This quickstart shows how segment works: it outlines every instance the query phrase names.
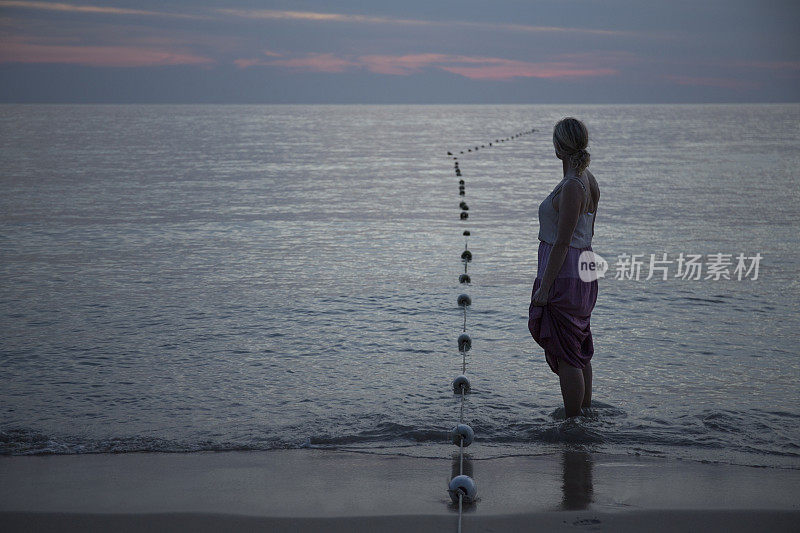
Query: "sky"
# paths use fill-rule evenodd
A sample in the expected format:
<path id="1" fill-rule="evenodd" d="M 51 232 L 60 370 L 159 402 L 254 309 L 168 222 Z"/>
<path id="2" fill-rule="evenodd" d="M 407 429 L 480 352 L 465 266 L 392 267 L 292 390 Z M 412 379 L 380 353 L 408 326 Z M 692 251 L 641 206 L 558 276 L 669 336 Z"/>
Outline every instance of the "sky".
<path id="1" fill-rule="evenodd" d="M 473 0 L 337 1 L 213 1 L 89 0 L 85 2 L 0 1 L 0 102 L 153 103 L 414 103 L 420 104 L 800 102 L 800 3 L 795 0 Z"/>

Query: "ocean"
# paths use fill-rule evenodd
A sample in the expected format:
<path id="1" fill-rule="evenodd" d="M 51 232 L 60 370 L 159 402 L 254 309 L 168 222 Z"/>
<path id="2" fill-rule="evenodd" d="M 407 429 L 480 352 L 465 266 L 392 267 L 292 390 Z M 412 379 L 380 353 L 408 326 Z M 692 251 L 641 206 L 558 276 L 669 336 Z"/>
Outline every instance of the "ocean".
<path id="1" fill-rule="evenodd" d="M 465 420 L 476 431 L 473 458 L 545 454 L 572 445 L 599 452 L 800 469 L 799 238 L 800 104 L 718 105 L 277 106 L 208 105 L 1 105 L 0 123 L 0 455 L 120 452 L 330 448 L 425 457 L 450 457 L 449 431 L 458 420 L 460 398 L 453 394 L 450 381 L 462 371 L 457 344 L 464 316 L 455 299 L 464 291 L 472 297 L 466 325 L 473 342 L 466 369 L 473 388 L 464 405 Z M 591 166 L 602 190 L 592 248 L 609 263 L 592 317 L 594 340 L 594 407 L 586 417 L 564 421 L 558 382 L 527 329 L 527 313 L 536 266 L 538 204 L 561 179 L 561 165 L 553 154 L 552 127 L 568 114 L 582 119 L 590 131 Z M 691 255 L 700 256 L 701 279 L 682 279 L 678 263 Z M 471 286 L 459 284 L 465 228 L 469 231 Z M 457 156 L 467 188 L 461 198 L 449 150 Z M 642 259 L 640 278 L 624 268 L 632 256 Z M 469 220 L 459 220 L 459 201 L 468 202 Z M 651 254 L 663 269 L 648 278 Z M 535 132 L 500 143 L 496 141 L 533 128 Z M 740 255 L 750 270 L 736 269 Z"/>

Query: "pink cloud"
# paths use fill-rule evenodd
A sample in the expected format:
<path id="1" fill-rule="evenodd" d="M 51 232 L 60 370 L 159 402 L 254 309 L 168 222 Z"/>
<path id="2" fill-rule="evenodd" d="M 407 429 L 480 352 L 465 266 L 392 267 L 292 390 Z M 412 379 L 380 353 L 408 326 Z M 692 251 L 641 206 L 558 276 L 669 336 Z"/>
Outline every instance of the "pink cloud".
<path id="1" fill-rule="evenodd" d="M 161 12 L 101 6 L 81 5 L 54 2 L 28 1 L 21 0 L 19 1 L 4 0 L 0 2 L 0 7 L 29 9 L 53 11 L 80 13 L 86 13 L 120 15 L 157 16 L 166 17 L 189 18 L 207 18 L 197 16 L 177 13 Z"/>
<path id="2" fill-rule="evenodd" d="M 495 32 L 502 31 L 536 33 L 577 34 L 584 34 L 602 36 L 626 36 L 637 35 L 638 32 L 584 28 L 549 26 L 539 26 L 520 24 L 473 22 L 454 20 L 436 20 L 404 19 L 391 17 L 356 14 L 330 13 L 317 12 L 261 9 L 237 9 L 225 8 L 215 10 L 224 15 L 250 19 L 307 21 L 322 23 L 349 23 L 383 25 L 423 26 L 440 27 L 459 27 L 465 29 L 475 29 Z M 647 32 L 646 36 L 653 36 L 653 32 Z"/>
<path id="3" fill-rule="evenodd" d="M 395 75 L 407 75 L 419 72 L 422 68 L 430 65 L 447 61 L 451 56 L 440 54 L 428 53 L 430 54 L 416 54 L 399 56 L 383 55 L 372 55 L 360 56 L 358 59 L 359 64 L 376 73 Z"/>
<path id="4" fill-rule="evenodd" d="M 334 22 L 380 24 L 425 25 L 436 25 L 435 22 L 422 20 L 404 19 L 356 14 L 327 13 L 317 12 L 259 9 L 226 9 L 215 10 L 221 14 L 252 19 L 283 20 L 293 20 L 319 22 Z"/>
<path id="5" fill-rule="evenodd" d="M 303 57 L 284 59 L 260 60 L 262 59 L 238 59 L 233 62 L 241 68 L 256 66 L 275 66 L 284 67 L 296 70 L 335 73 L 342 72 L 351 67 L 359 66 L 359 64 L 346 59 L 340 58 L 330 53 L 312 53 Z"/>
<path id="6" fill-rule="evenodd" d="M 573 78 L 592 77 L 610 75 L 617 73 L 617 69 L 592 66 L 597 61 L 589 61 L 587 66 L 574 62 L 530 62 L 497 58 L 456 56 L 453 62 L 476 66 L 455 65 L 438 66 L 443 70 L 464 76 L 471 79 L 494 80 L 509 80 L 515 78 Z"/>
<path id="7" fill-rule="evenodd" d="M 309 54 L 303 57 L 277 60 L 239 59 L 234 63 L 241 68 L 256 66 L 280 66 L 312 71 L 329 72 L 342 72 L 350 69 L 363 68 L 375 73 L 382 74 L 407 76 L 419 72 L 426 68 L 435 68 L 477 80 L 508 80 L 521 77 L 550 78 L 558 78 L 569 79 L 610 75 L 617 73 L 616 69 L 606 66 L 598 66 L 595 61 L 588 61 L 586 65 L 576 61 L 552 62 L 529 62 L 492 57 L 466 56 L 431 53 L 400 55 L 366 55 L 351 59 L 340 58 L 330 53 L 323 54 Z"/>
<path id="8" fill-rule="evenodd" d="M 254 66 L 263 66 L 264 61 L 260 59 L 239 58 L 234 60 L 234 64 L 240 68 L 248 68 Z"/>
<path id="9" fill-rule="evenodd" d="M 246 68 L 254 66 L 269 66 L 269 62 L 263 59 L 257 58 L 242 58 L 234 60 L 234 64 L 240 68 Z M 267 50 L 263 50 L 262 54 L 268 57 L 282 57 L 283 54 Z"/>
<path id="10" fill-rule="evenodd" d="M 0 49 L 0 63 L 62 63 L 104 67 L 132 67 L 178 65 L 200 65 L 213 63 L 212 59 L 188 53 L 150 48 L 127 46 L 86 46 L 64 45 L 41 45 L 11 40 L 5 41 Z"/>
<path id="11" fill-rule="evenodd" d="M 583 69 L 555 64 L 516 64 L 511 63 L 502 65 L 486 65 L 473 67 L 465 66 L 442 66 L 440 69 L 472 79 L 481 80 L 510 80 L 514 78 L 558 78 L 562 79 L 592 77 L 611 75 L 617 73 L 615 69 L 601 68 L 587 68 Z"/>

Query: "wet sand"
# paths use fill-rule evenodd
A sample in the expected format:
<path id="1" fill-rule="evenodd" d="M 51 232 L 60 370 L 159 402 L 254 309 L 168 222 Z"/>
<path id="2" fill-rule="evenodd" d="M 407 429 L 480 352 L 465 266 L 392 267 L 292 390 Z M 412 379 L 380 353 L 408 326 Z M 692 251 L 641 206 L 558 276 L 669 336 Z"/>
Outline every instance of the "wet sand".
<path id="1" fill-rule="evenodd" d="M 452 460 L 305 449 L 261 452 L 141 453 L 0 458 L 0 518 L 4 531 L 221 531 L 440 531 L 457 530 L 457 512 L 445 490 L 454 468 Z M 468 460 L 464 468 L 477 482 L 479 501 L 464 512 L 463 531 L 776 531 L 798 531 L 800 520 L 800 470 L 746 467 L 630 456 L 600 455 L 578 450 L 566 450 L 560 454 Z"/>

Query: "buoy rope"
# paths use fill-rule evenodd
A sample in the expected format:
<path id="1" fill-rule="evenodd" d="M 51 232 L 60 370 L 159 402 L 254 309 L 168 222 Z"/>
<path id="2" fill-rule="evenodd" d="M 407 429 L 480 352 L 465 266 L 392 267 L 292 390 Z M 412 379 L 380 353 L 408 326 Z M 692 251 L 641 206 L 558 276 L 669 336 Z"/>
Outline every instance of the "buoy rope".
<path id="1" fill-rule="evenodd" d="M 463 423 L 463 416 L 464 396 L 464 388 L 462 385 L 461 390 L 461 406 L 459 419 L 459 423 Z M 463 435 L 461 438 L 462 446 L 463 444 Z M 463 471 L 459 473 L 463 474 Z"/>
<path id="2" fill-rule="evenodd" d="M 463 434 L 459 436 L 459 476 L 464 475 L 464 437 Z M 458 497 L 458 533 L 462 533 L 463 503 L 463 493 L 459 490 Z M 460 387 L 460 402 L 459 425 L 464 424 L 465 387 L 463 383 Z M 462 355 L 462 375 L 466 374 L 466 358 L 467 346 L 466 343 L 459 347 Z M 463 320 L 462 333 L 466 333 L 467 313 L 467 309 L 468 305 L 465 301 L 462 306 L 463 308 Z M 464 263 L 464 274 L 468 274 L 468 265 L 471 259 L 463 254 L 462 259 Z M 468 249 L 468 236 L 465 236 L 465 253 Z"/>
<path id="3" fill-rule="evenodd" d="M 463 475 L 464 471 L 463 467 L 464 463 L 464 436 L 460 434 L 459 441 L 459 475 Z M 465 388 L 463 383 L 460 388 L 460 403 L 459 424 L 464 424 L 464 418 Z M 463 495 L 460 490 L 458 495 L 459 499 L 458 533 L 462 533 L 463 501 Z M 466 373 L 466 345 L 462 345 L 460 350 L 462 355 L 462 375 Z M 467 309 L 468 306 L 464 302 L 463 308 L 464 316 L 463 327 L 462 331 L 466 333 Z M 467 268 L 468 262 L 465 258 L 464 262 L 465 266 L 465 275 L 467 272 Z"/>
<path id="4" fill-rule="evenodd" d="M 463 504 L 463 494 L 459 492 L 459 506 L 458 527 L 458 533 L 462 533 L 462 526 Z"/>
<path id="5" fill-rule="evenodd" d="M 464 418 L 465 390 L 469 385 L 469 380 L 465 382 L 455 381 L 460 389 L 459 426 L 454 431 L 458 432 L 459 456 L 459 476 L 464 476 L 464 444 L 465 436 L 463 430 Z M 471 260 L 472 256 L 468 249 L 470 231 L 464 231 L 465 241 L 465 246 L 462 258 L 464 265 L 464 273 L 460 280 L 463 283 L 471 283 L 468 274 L 468 265 Z M 471 340 L 469 336 L 465 336 L 465 340 L 459 339 L 459 350 L 462 355 L 462 375 L 459 379 L 463 378 L 466 373 L 466 353 L 471 347 Z M 462 522 L 465 491 L 461 488 L 452 489 L 451 482 L 451 497 L 454 489 L 458 494 L 458 533 L 462 533 Z M 462 334 L 466 334 L 467 316 L 467 307 L 472 303 L 468 295 L 461 295 L 457 301 L 463 308 L 463 319 Z M 536 131 L 535 128 L 503 139 L 495 139 L 494 144 L 511 140 Z M 463 200 L 460 205 L 462 211 L 460 217 L 461 221 L 468 220 L 468 212 L 469 208 Z M 459 196 L 465 196 L 465 183 L 462 178 L 459 182 Z M 461 177 L 462 173 L 457 159 L 454 155 L 455 165 L 455 173 L 457 177 Z M 470 496 L 470 502 L 474 501 L 474 485 L 473 483 Z M 472 441 L 472 430 L 467 426 L 471 440 L 467 445 Z M 454 156 L 452 152 L 448 151 L 447 156 Z M 492 147 L 493 143 L 489 142 L 487 147 Z M 480 147 L 475 145 L 476 153 Z M 480 148 L 487 148 L 483 143 Z M 468 153 L 473 151 L 469 148 Z M 464 153 L 463 149 L 460 153 Z"/>
<path id="6" fill-rule="evenodd" d="M 462 524 L 463 506 L 463 494 L 459 492 L 459 511 L 458 532 L 461 533 Z M 460 438 L 460 458 L 459 475 L 464 475 L 463 464 L 463 435 Z M 460 423 L 463 423 L 463 415 L 464 393 L 464 389 L 462 385 L 461 392 L 461 404 Z"/>

